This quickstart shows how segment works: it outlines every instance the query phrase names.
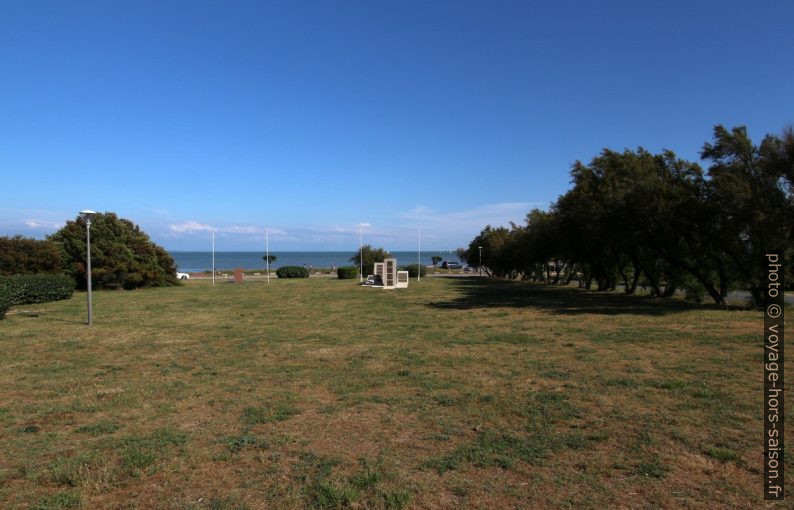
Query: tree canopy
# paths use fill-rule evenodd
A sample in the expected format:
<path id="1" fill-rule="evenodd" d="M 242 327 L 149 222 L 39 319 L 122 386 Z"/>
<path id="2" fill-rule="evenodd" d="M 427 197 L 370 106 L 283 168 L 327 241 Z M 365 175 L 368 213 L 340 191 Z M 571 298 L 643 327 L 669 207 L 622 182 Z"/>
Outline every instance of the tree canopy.
<path id="1" fill-rule="evenodd" d="M 110 212 L 96 214 L 91 223 L 91 253 L 93 286 L 97 288 L 116 289 L 120 288 L 129 289 L 144 287 L 177 285 L 175 263 L 166 250 L 152 242 L 139 226 Z M 65 263 L 65 271 L 74 277 L 79 288 L 86 288 L 86 225 L 83 217 L 77 217 L 48 238 L 60 245 Z"/>
<path id="2" fill-rule="evenodd" d="M 486 226 L 464 251 L 474 259 L 482 246 L 482 262 L 489 275 L 567 284 L 576 279 L 582 287 L 612 290 L 621 285 L 630 294 L 642 285 L 656 297 L 670 296 L 681 289 L 693 300 L 705 295 L 722 305 L 729 291 L 740 288 L 750 290 L 756 303 L 760 302 L 763 282 L 763 257 L 766 250 L 785 250 L 788 283 L 792 283 L 792 247 L 794 239 L 794 134 L 787 128 L 781 136 L 767 135 L 758 146 L 753 144 L 744 127 L 728 129 L 720 125 L 714 127 L 713 140 L 704 144 L 700 158 L 709 166 L 705 173 L 700 165 L 680 159 L 670 150 L 655 155 L 642 148 L 620 152 L 605 149 L 587 164 L 576 161 L 571 168 L 572 188 L 553 203 L 548 211 L 532 210 L 522 225 L 510 224 L 510 228 Z"/>
<path id="3" fill-rule="evenodd" d="M 389 258 L 390 256 L 389 252 L 382 248 L 374 248 L 370 245 L 366 244 L 358 251 L 356 253 L 350 260 L 356 267 L 360 267 L 360 263 L 363 255 L 363 276 L 365 277 L 371 274 L 374 274 L 374 264 L 377 262 L 382 262 L 385 258 Z"/>
<path id="4" fill-rule="evenodd" d="M 55 274 L 62 273 L 64 265 L 58 245 L 49 240 L 38 240 L 17 235 L 13 237 L 0 237 L 0 275 L 29 274 L 44 273 Z"/>

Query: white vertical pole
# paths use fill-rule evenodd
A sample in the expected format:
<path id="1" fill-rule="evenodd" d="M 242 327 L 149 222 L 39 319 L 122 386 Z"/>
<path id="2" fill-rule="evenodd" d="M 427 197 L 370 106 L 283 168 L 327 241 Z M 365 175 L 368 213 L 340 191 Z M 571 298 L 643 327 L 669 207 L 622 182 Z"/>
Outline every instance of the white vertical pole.
<path id="1" fill-rule="evenodd" d="M 360 282 L 363 282 L 363 225 L 359 223 L 360 237 Z"/>
<path id="2" fill-rule="evenodd" d="M 92 321 L 92 280 L 91 257 L 90 231 L 91 221 L 91 216 L 86 214 L 87 243 L 87 297 L 88 319 L 88 325 L 91 326 L 93 322 Z"/>
<path id="3" fill-rule="evenodd" d="M 421 270 L 422 265 L 421 264 L 421 226 L 419 226 L 418 248 L 418 263 L 417 282 L 420 282 Z"/>
<path id="4" fill-rule="evenodd" d="M 270 261 L 269 260 L 269 232 L 266 228 L 266 258 L 267 276 L 267 280 L 268 284 L 270 280 L 269 265 Z"/>
<path id="5" fill-rule="evenodd" d="M 212 234 L 212 283 L 213 287 L 215 284 L 215 272 L 216 274 L 215 267 L 215 233 L 213 229 Z"/>

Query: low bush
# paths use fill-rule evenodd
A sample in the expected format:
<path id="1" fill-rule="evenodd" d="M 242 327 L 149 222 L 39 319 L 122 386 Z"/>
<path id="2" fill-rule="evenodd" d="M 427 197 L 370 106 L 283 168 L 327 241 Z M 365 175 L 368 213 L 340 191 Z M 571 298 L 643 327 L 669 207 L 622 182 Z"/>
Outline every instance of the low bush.
<path id="1" fill-rule="evenodd" d="M 406 266 L 401 266 L 398 270 L 407 270 L 411 279 L 417 277 L 417 273 L 421 270 L 420 276 L 425 277 L 427 270 L 425 266 L 421 266 L 416 263 L 414 264 L 410 264 Z"/>
<path id="2" fill-rule="evenodd" d="M 4 318 L 5 313 L 11 305 L 10 296 L 8 290 L 3 287 L 0 287 L 0 319 Z"/>
<path id="3" fill-rule="evenodd" d="M 354 266 L 342 266 L 337 269 L 337 274 L 339 279 L 356 279 L 359 275 L 359 268 Z"/>
<path id="4" fill-rule="evenodd" d="M 305 278 L 309 277 L 309 272 L 307 268 L 299 266 L 283 266 L 277 269 L 276 273 L 279 278 Z"/>
<path id="5" fill-rule="evenodd" d="M 38 274 L 24 275 L 0 276 L 0 319 L 10 306 L 25 304 L 40 303 L 70 298 L 75 288 L 75 282 L 70 276 L 64 275 Z"/>

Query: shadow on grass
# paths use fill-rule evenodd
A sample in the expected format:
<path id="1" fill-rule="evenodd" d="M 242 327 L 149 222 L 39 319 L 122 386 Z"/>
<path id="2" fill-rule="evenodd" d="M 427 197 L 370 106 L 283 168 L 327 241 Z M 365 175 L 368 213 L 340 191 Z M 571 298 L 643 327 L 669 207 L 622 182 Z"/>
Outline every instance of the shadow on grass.
<path id="1" fill-rule="evenodd" d="M 9 314 L 13 313 L 15 315 L 20 317 L 29 318 L 53 322 L 59 322 L 73 324 L 87 324 L 87 321 L 83 319 L 67 319 L 56 317 L 44 315 L 43 313 L 34 311 L 19 310 L 17 311 L 9 312 Z"/>
<path id="2" fill-rule="evenodd" d="M 616 293 L 587 291 L 583 289 L 513 281 L 473 278 L 455 278 L 452 286 L 459 293 L 457 298 L 447 301 L 429 302 L 428 306 L 440 309 L 459 309 L 463 310 L 496 307 L 507 307 L 547 309 L 560 314 L 596 314 L 617 315 L 621 314 L 662 315 L 700 309 L 714 309 L 714 306 L 693 304 L 677 299 L 663 299 Z"/>

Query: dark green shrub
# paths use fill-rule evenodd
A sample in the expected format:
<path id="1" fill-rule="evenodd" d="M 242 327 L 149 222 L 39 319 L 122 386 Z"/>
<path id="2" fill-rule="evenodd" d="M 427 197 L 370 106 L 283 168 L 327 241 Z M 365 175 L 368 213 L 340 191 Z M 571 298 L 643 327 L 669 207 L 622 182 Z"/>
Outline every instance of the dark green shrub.
<path id="1" fill-rule="evenodd" d="M 337 274 L 339 279 L 353 279 L 358 278 L 359 274 L 359 268 L 354 266 L 342 266 L 337 269 Z"/>
<path id="2" fill-rule="evenodd" d="M 35 274 L 37 275 L 24 275 L 0 276 L 0 319 L 4 316 L 5 312 L 10 306 L 46 302 L 67 299 L 71 296 L 75 288 L 75 283 L 71 276 L 65 275 Z"/>
<path id="3" fill-rule="evenodd" d="M 63 262 L 60 249 L 57 244 L 49 240 L 37 240 L 20 236 L 10 237 L 0 236 L 0 275 L 27 274 L 49 273 L 56 274 L 63 272 Z"/>
<path id="4" fill-rule="evenodd" d="M 279 278 L 305 278 L 309 277 L 309 272 L 307 268 L 299 266 L 283 266 L 277 269 L 276 273 Z"/>
<path id="5" fill-rule="evenodd" d="M 3 319 L 5 313 L 11 305 L 10 295 L 7 289 L 1 286 L 0 287 L 0 319 Z"/>
<path id="6" fill-rule="evenodd" d="M 22 275 L 0 276 L 0 288 L 4 288 L 8 292 L 11 305 L 40 303 L 70 298 L 75 288 L 75 281 L 67 275 L 33 274 L 35 275 Z"/>
<path id="7" fill-rule="evenodd" d="M 176 278 L 176 269 L 173 259 L 164 248 L 157 245 L 133 222 L 119 217 L 113 213 L 96 213 L 91 223 L 92 282 L 95 289 L 128 289 L 175 285 L 179 284 Z M 71 274 L 80 289 L 84 289 L 86 284 L 86 225 L 83 217 L 78 217 L 75 221 L 69 221 L 56 233 L 48 237 L 61 247 L 65 263 L 65 272 Z"/>
<path id="8" fill-rule="evenodd" d="M 407 270 L 410 278 L 417 278 L 417 273 L 420 269 L 419 264 L 415 263 L 404 266 L 399 267 L 399 270 Z M 421 272 L 420 276 L 425 277 L 427 270 L 424 264 L 421 268 Z"/>

